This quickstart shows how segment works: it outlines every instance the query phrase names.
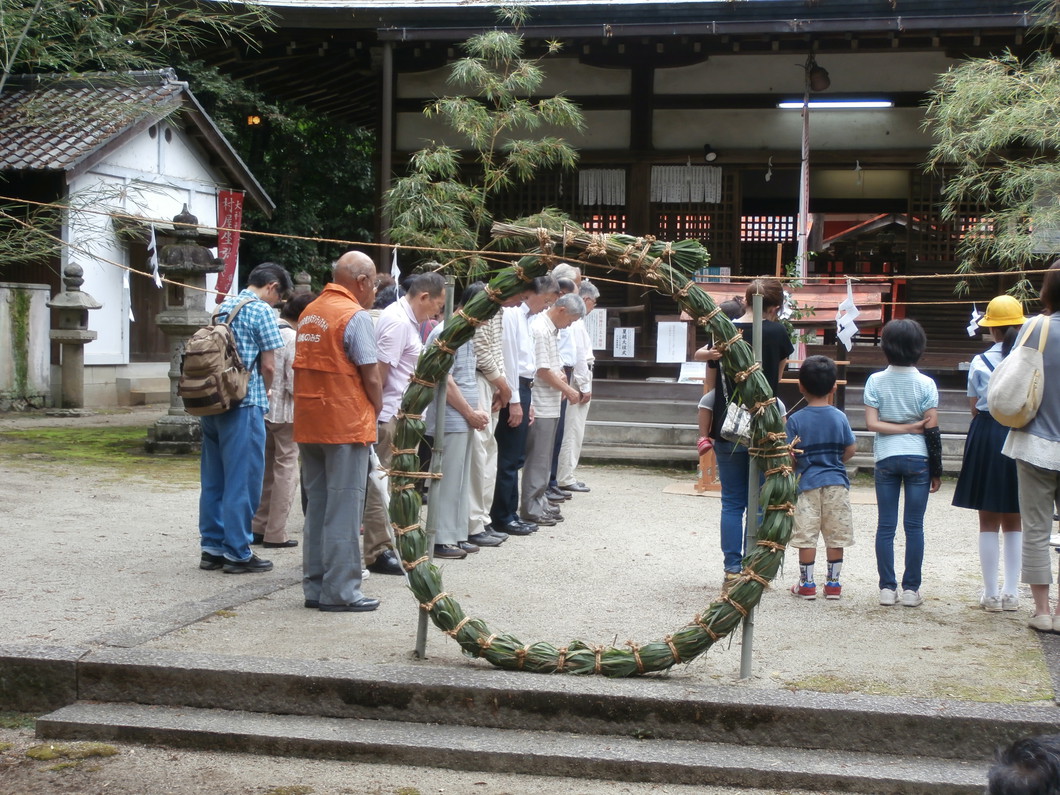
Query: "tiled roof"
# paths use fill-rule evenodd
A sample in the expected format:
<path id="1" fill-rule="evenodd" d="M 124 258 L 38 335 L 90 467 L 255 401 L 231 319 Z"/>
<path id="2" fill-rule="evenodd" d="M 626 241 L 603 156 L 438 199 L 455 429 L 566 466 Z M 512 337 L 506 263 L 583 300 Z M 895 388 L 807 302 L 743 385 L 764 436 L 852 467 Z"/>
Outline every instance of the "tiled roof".
<path id="1" fill-rule="evenodd" d="M 181 103 L 180 95 L 187 87 L 169 70 L 118 75 L 91 75 L 72 80 L 64 80 L 55 76 L 12 78 L 0 95 L 0 170 L 36 170 L 67 171 L 138 123 L 152 123 L 172 113 Z"/>

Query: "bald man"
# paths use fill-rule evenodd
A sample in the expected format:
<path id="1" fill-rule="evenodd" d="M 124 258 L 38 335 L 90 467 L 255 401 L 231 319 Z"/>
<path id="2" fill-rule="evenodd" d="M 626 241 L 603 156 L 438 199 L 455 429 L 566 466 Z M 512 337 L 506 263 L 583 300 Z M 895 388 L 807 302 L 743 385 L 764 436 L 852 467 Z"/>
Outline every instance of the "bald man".
<path id="1" fill-rule="evenodd" d="M 305 607 L 327 612 L 363 612 L 375 610 L 380 602 L 361 593 L 362 565 L 359 537 L 366 491 L 370 445 L 376 441 L 376 422 L 382 403 L 381 379 L 377 364 L 374 327 L 366 308 L 373 304 L 377 271 L 372 260 L 362 252 L 348 251 L 333 264 L 333 280 L 298 318 L 294 367 L 294 437 L 301 451 L 303 481 L 308 499 L 303 536 L 303 587 Z"/>

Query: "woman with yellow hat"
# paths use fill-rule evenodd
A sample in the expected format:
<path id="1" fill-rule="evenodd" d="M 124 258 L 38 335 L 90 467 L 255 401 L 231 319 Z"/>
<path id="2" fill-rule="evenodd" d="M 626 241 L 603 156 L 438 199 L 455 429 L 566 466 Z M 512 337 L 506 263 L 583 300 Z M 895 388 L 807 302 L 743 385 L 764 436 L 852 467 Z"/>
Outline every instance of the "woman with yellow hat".
<path id="1" fill-rule="evenodd" d="M 1001 295 L 991 300 L 978 326 L 989 329 L 994 343 L 988 350 L 974 357 L 969 368 L 967 393 L 973 418 L 967 435 L 962 466 L 953 498 L 953 506 L 977 510 L 979 519 L 979 548 L 983 587 L 980 605 L 988 612 L 1014 611 L 1018 609 L 1018 588 L 1022 557 L 1022 537 L 1018 495 L 1018 482 L 1015 461 L 1000 454 L 1009 429 L 990 417 L 986 395 L 991 373 L 1010 350 L 1025 319 L 1020 301 L 1009 295 Z M 1004 578 L 1000 593 L 998 579 L 1002 546 L 1004 554 Z M 999 529 L 1003 535 L 999 544 Z"/>

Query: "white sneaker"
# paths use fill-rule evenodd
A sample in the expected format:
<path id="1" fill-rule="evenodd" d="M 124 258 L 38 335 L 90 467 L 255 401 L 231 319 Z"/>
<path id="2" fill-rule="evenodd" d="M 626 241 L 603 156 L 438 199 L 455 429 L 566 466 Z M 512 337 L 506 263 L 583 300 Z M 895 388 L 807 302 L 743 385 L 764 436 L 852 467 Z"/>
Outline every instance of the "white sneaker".
<path id="1" fill-rule="evenodd" d="M 880 605 L 889 606 L 895 606 L 897 599 L 897 594 L 895 589 L 880 589 L 879 602 Z"/>
<path id="2" fill-rule="evenodd" d="M 1001 601 L 1002 610 L 1007 611 L 1017 611 L 1019 608 L 1019 598 L 1017 594 L 1002 594 Z"/>
<path id="3" fill-rule="evenodd" d="M 368 569 L 364 568 L 366 569 L 362 569 L 362 582 L 368 579 L 371 573 Z"/>
<path id="4" fill-rule="evenodd" d="M 904 607 L 916 607 L 922 605 L 923 599 L 917 590 L 903 590 L 901 600 Z"/>
<path id="5" fill-rule="evenodd" d="M 1002 598 L 998 596 L 987 596 L 984 594 L 980 599 L 980 606 L 987 612 L 994 613 L 1002 611 Z"/>

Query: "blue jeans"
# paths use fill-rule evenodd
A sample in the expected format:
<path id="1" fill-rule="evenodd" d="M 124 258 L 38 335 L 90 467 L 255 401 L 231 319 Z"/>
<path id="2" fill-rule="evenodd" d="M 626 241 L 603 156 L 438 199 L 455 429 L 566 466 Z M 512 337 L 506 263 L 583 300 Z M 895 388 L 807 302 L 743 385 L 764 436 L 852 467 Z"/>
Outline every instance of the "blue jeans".
<path id="1" fill-rule="evenodd" d="M 925 456 L 902 455 L 889 457 L 875 463 L 875 485 L 878 507 L 878 523 L 875 546 L 880 589 L 897 590 L 897 583 L 894 565 L 894 540 L 897 526 L 899 497 L 904 484 L 905 494 L 903 522 L 906 542 L 905 565 L 902 581 L 902 590 L 920 590 L 924 549 L 924 515 L 930 488 L 928 461 Z"/>
<path id="2" fill-rule="evenodd" d="M 744 516 L 747 510 L 750 460 L 748 448 L 725 440 L 716 440 L 714 447 L 721 487 L 721 546 L 725 572 L 740 572 L 742 568 L 742 560 L 744 552 Z"/>
<path id="3" fill-rule="evenodd" d="M 249 406 L 229 410 L 220 415 L 201 417 L 202 445 L 200 468 L 201 489 L 199 508 L 199 525 L 202 551 L 234 561 L 243 561 L 251 558 L 252 520 L 260 501 L 264 472 L 265 429 L 263 407 Z"/>

